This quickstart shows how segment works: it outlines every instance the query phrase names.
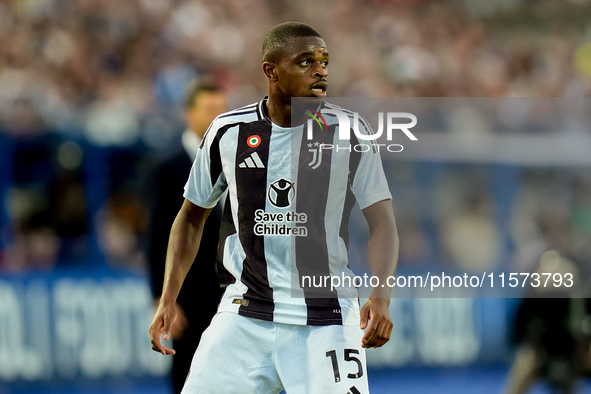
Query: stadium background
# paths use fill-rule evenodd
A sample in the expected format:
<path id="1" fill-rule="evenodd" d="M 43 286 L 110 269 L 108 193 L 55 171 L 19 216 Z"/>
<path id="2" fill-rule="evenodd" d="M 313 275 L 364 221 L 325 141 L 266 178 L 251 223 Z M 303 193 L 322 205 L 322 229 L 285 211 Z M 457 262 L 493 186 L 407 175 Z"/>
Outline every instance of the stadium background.
<path id="1" fill-rule="evenodd" d="M 142 243 L 145 219 L 142 189 L 149 166 L 176 146 L 183 127 L 180 106 L 185 85 L 196 76 L 211 75 L 227 91 L 230 109 L 257 100 L 267 91 L 259 63 L 261 38 L 273 24 L 297 19 L 317 27 L 331 49 L 330 96 L 489 97 L 588 96 L 591 89 L 591 2 L 587 0 L 499 0 L 431 1 L 413 0 L 335 1 L 75 0 L 0 0 L 0 310 L 0 393 L 83 392 L 164 392 L 168 361 L 150 350 L 147 330 L 152 314 Z M 591 225 L 591 182 L 586 163 L 529 167 L 515 162 L 499 171 L 500 163 L 419 160 L 401 163 L 385 155 L 385 164 L 394 196 L 401 239 L 400 273 L 432 267 L 465 270 L 477 262 L 480 270 L 511 264 L 526 270 L 549 242 L 558 243 L 589 264 Z M 510 337 L 518 299 L 413 299 L 393 299 L 394 336 L 386 348 L 369 352 L 372 393 L 500 393 L 514 352 Z M 364 229 L 353 225 L 353 238 L 362 239 Z M 477 239 L 477 248 L 464 248 L 470 235 Z M 581 392 L 591 392 L 588 383 Z"/>

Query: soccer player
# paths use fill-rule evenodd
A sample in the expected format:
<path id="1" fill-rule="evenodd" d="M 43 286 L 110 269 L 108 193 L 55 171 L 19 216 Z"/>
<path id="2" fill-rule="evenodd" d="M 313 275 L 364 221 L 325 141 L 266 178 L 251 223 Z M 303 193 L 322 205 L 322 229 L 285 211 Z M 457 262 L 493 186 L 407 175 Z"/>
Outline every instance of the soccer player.
<path id="1" fill-rule="evenodd" d="M 326 97 L 329 55 L 325 42 L 313 28 L 302 23 L 288 22 L 273 27 L 264 39 L 262 50 L 263 70 L 269 82 L 269 96 L 259 102 L 218 116 L 211 125 L 201 145 L 185 189 L 185 201 L 172 227 L 167 256 L 163 294 L 150 329 L 152 348 L 165 355 L 176 352 L 161 345 L 160 337 L 169 338 L 171 325 L 176 317 L 175 300 L 199 246 L 205 219 L 224 191 L 230 195 L 224 209 L 218 256 L 222 261 L 225 291 L 218 309 L 195 354 L 183 393 L 279 393 L 282 389 L 289 393 L 369 393 L 364 348 L 380 347 L 389 340 L 392 324 L 389 314 L 390 288 L 378 286 L 372 289 L 369 299 L 360 310 L 358 298 L 345 296 L 336 289 L 315 289 L 302 285 L 302 275 L 352 275 L 347 263 L 348 217 L 356 200 L 369 224 L 368 257 L 373 274 L 383 283 L 395 272 L 398 250 L 398 239 L 391 199 L 378 153 L 351 150 L 327 151 L 313 160 L 314 148 L 336 139 L 337 116 L 324 116 L 329 130 L 312 132 L 318 139 L 309 142 L 304 119 L 292 119 L 291 98 L 308 97 L 324 109 L 336 108 L 321 100 Z"/>
<path id="2" fill-rule="evenodd" d="M 184 111 L 187 128 L 182 135 L 182 147 L 156 165 L 149 175 L 145 196 L 149 203 L 149 223 L 146 242 L 146 249 L 150 270 L 150 281 L 154 298 L 158 303 L 161 295 L 164 276 L 164 268 L 169 232 L 176 216 L 183 203 L 183 190 L 201 141 L 209 125 L 216 116 L 226 111 L 226 96 L 212 81 L 203 78 L 191 82 L 185 92 Z M 176 393 L 180 393 L 191 364 L 192 357 L 197 347 L 203 332 L 209 324 L 217 309 L 221 294 L 215 270 L 218 238 L 221 219 L 221 208 L 215 207 L 205 223 L 204 237 L 201 241 L 202 245 L 195 260 L 199 262 L 188 273 L 182 290 L 177 299 L 177 318 L 171 329 L 174 347 L 178 352 L 173 359 L 171 374 L 172 389 Z"/>

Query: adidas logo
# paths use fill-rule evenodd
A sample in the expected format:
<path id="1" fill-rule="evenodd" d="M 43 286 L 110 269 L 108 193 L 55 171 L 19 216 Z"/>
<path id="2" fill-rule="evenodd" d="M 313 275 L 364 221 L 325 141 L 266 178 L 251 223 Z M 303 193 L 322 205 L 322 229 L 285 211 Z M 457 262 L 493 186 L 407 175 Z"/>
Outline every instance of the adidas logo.
<path id="1" fill-rule="evenodd" d="M 240 168 L 265 168 L 265 167 L 259 156 L 256 151 L 252 153 L 252 154 L 241 163 L 239 165 Z"/>

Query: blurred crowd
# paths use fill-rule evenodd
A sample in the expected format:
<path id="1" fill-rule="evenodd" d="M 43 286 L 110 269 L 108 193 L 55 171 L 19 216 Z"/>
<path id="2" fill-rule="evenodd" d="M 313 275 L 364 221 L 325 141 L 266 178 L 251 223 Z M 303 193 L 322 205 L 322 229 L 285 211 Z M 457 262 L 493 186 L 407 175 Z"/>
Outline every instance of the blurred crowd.
<path id="1" fill-rule="evenodd" d="M 262 98 L 268 88 L 259 63 L 262 37 L 270 27 L 287 19 L 308 22 L 325 38 L 331 53 L 330 96 L 380 96 L 554 96 L 587 97 L 591 92 L 591 0 L 454 0 L 438 1 L 416 0 L 298 0 L 124 0 L 0 0 L 0 155 L 11 155 L 10 169 L 2 168 L 0 195 L 6 202 L 4 215 L 0 211 L 0 267 L 13 271 L 28 267 L 52 267 L 61 262 L 79 262 L 101 250 L 106 259 L 127 266 L 142 267 L 143 261 L 140 244 L 145 221 L 140 185 L 153 156 L 177 142 L 184 127 L 180 109 L 185 87 L 191 80 L 207 75 L 225 90 L 230 109 Z M 438 199 L 428 202 L 414 198 L 424 192 L 413 168 L 405 172 L 399 165 L 394 172 L 406 192 L 397 192 L 397 203 L 406 207 L 400 215 L 402 266 L 420 266 L 434 257 L 448 259 L 461 268 L 485 269 L 507 260 L 506 250 L 520 251 L 511 259 L 528 267 L 536 263 L 534 256 L 549 248 L 575 252 L 577 260 L 591 257 L 587 241 L 591 235 L 591 186 L 587 174 L 576 172 L 527 173 L 509 201 L 498 196 L 493 188 L 481 186 L 491 171 L 467 176 L 461 171 L 440 175 L 430 192 Z M 440 209 L 422 215 L 411 208 L 418 200 Z M 478 234 L 487 244 L 465 243 L 466 238 Z M 513 224 L 498 220 L 515 212 Z"/>
<path id="2" fill-rule="evenodd" d="M 496 270 L 506 270 L 510 272 L 537 272 L 544 263 L 542 258 L 546 252 L 552 251 L 555 265 L 565 267 L 579 279 L 591 280 L 591 177 L 586 169 L 558 168 L 499 167 L 459 163 L 435 164 L 413 163 L 389 162 L 389 185 L 394 192 L 401 243 L 400 251 L 401 267 L 418 268 L 435 267 L 473 273 Z M 591 282 L 578 284 L 590 289 Z M 510 172 L 509 178 L 499 174 L 504 171 Z"/>
<path id="3" fill-rule="evenodd" d="M 590 93 L 591 59 L 591 2 L 587 0 L 505 0 L 501 1 L 473 0 L 428 1 L 424 0 L 321 1 L 229 0 L 127 0 L 0 0 L 0 125 L 9 132 L 19 134 L 50 128 L 77 133 L 83 130 L 94 143 L 127 145 L 139 138 L 155 147 L 174 130 L 175 110 L 187 82 L 202 73 L 212 74 L 228 93 L 231 107 L 251 102 L 265 93 L 266 85 L 259 63 L 261 38 L 272 25 L 287 20 L 301 20 L 315 26 L 329 44 L 332 62 L 330 95 L 337 96 L 582 96 Z"/>

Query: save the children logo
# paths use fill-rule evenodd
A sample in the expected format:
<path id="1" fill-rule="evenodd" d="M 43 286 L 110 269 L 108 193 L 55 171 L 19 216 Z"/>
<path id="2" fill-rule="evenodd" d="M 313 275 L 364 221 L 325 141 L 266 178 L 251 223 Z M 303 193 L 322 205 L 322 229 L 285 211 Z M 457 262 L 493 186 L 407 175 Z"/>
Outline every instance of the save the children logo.
<path id="1" fill-rule="evenodd" d="M 255 235 L 260 236 L 308 236 L 308 231 L 306 225 L 307 221 L 307 217 L 306 213 L 299 213 L 294 210 L 277 212 L 274 208 L 269 212 L 262 209 L 257 209 L 254 214 L 254 220 L 255 222 L 253 230 Z M 268 198 L 271 205 L 280 208 L 286 208 L 290 206 L 295 197 L 295 183 L 285 178 L 280 178 L 269 185 L 268 192 Z"/>
<path id="2" fill-rule="evenodd" d="M 277 180 L 269 185 L 268 194 L 269 201 L 276 207 L 281 208 L 285 208 L 289 206 L 295 197 L 295 183 L 283 178 Z"/>

